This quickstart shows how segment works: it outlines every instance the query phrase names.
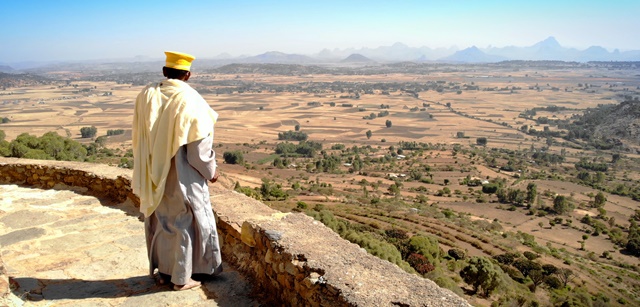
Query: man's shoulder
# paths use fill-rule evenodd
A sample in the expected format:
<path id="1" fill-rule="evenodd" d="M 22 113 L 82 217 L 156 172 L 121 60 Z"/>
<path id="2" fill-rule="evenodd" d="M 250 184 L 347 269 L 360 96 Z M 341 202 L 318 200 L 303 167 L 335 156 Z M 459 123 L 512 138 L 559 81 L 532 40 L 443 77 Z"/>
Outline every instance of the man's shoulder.
<path id="1" fill-rule="evenodd" d="M 144 86 L 140 92 L 140 93 L 144 93 L 148 92 L 151 88 L 153 88 L 157 87 L 160 82 L 153 82 L 149 83 L 145 86 Z"/>

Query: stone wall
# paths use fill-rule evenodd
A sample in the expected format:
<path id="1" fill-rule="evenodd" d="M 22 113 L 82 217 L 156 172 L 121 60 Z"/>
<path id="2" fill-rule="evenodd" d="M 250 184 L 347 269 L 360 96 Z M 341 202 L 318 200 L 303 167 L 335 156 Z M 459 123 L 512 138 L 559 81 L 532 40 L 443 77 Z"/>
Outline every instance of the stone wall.
<path id="1" fill-rule="evenodd" d="M 312 218 L 300 213 L 283 213 L 272 209 L 260 202 L 224 188 L 217 184 L 212 186 L 212 205 L 218 219 L 218 228 L 223 247 L 223 259 L 231 263 L 252 280 L 258 294 L 270 305 L 311 306 L 470 306 L 467 302 L 450 291 L 439 287 L 431 281 L 405 272 L 396 266 L 371 255 L 358 246 L 340 238 L 337 234 Z M 130 197 L 137 205 L 138 199 L 131 191 L 130 185 L 131 171 L 103 165 L 83 163 L 0 158 L 0 183 L 27 185 L 42 188 L 70 188 L 107 200 L 121 202 Z"/>
<path id="2" fill-rule="evenodd" d="M 139 200 L 132 192 L 130 185 L 131 171 L 95 164 L 53 161 L 0 158 L 0 183 L 10 183 L 37 187 L 44 189 L 56 188 L 57 186 L 78 187 L 87 194 L 103 199 L 118 202 L 123 202 L 128 198 L 132 199 L 134 203 L 139 204 Z"/>

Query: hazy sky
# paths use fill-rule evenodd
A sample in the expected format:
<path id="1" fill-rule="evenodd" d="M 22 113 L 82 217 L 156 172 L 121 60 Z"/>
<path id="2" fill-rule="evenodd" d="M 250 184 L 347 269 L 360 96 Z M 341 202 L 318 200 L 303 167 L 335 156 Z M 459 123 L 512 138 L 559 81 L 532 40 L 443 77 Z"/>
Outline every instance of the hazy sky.
<path id="1" fill-rule="evenodd" d="M 529 46 L 553 35 L 563 46 L 581 49 L 596 45 L 612 50 L 640 50 L 640 0 L 580 1 L 548 0 L 530 1 L 465 0 L 379 1 L 320 0 L 272 1 L 218 0 L 199 1 L 79 0 L 75 1 L 55 0 L 0 0 L 0 63 L 47 60 L 81 60 L 111 58 L 125 58 L 141 55 L 162 59 L 164 50 L 176 50 L 191 53 L 201 58 L 213 57 L 225 52 L 234 56 L 259 54 L 268 51 L 291 53 L 314 54 L 324 48 L 335 49 L 387 46 L 399 41 L 413 47 L 452 47 L 465 48 L 475 45 L 479 47 Z"/>

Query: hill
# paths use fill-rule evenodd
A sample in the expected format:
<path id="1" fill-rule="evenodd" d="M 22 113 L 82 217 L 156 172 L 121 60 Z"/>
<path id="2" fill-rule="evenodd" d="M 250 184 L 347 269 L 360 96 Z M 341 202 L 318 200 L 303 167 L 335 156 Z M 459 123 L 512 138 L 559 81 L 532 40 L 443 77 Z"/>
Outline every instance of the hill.
<path id="1" fill-rule="evenodd" d="M 625 101 L 617 105 L 612 106 L 609 108 L 603 108 L 601 112 L 594 112 L 589 118 L 600 118 L 601 122 L 594 127 L 594 136 L 597 138 L 607 139 L 612 138 L 618 138 L 624 143 L 637 146 L 640 145 L 640 101 L 635 100 L 631 101 Z"/>
<path id="2" fill-rule="evenodd" d="M 11 74 L 0 72 L 0 87 L 5 88 L 27 86 L 42 84 L 50 84 L 51 80 L 41 76 L 32 74 Z"/>
<path id="3" fill-rule="evenodd" d="M 483 52 L 475 46 L 472 47 L 459 51 L 450 56 L 441 59 L 441 61 L 448 62 L 473 63 L 484 63 L 497 62 L 502 61 L 507 59 L 501 56 L 494 55 L 490 55 Z"/>
<path id="4" fill-rule="evenodd" d="M 367 63 L 376 62 L 360 54 L 351 54 L 346 58 L 341 61 L 341 63 Z"/>
<path id="5" fill-rule="evenodd" d="M 5 73 L 9 72 L 13 72 L 14 70 L 11 66 L 5 65 L 0 65 L 0 72 L 5 72 Z"/>
<path id="6" fill-rule="evenodd" d="M 598 148 L 603 149 L 609 149 L 613 148 L 630 150 L 630 148 L 640 146 L 640 101 L 636 100 L 627 100 L 619 104 L 607 105 L 602 105 L 596 108 L 591 108 L 586 110 L 583 115 L 574 116 L 574 121 L 567 126 L 568 134 L 566 138 L 570 140 L 577 139 L 581 139 Z"/>

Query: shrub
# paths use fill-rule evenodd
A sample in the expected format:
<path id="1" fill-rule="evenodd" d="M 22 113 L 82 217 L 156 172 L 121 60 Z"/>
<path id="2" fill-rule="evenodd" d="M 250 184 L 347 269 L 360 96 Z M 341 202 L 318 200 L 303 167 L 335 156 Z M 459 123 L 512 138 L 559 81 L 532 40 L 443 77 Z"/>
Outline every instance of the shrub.
<path id="1" fill-rule="evenodd" d="M 224 152 L 223 154 L 223 158 L 226 164 L 242 164 L 244 163 L 244 159 L 243 155 L 241 151 L 232 151 L 228 152 Z"/>
<path id="2" fill-rule="evenodd" d="M 309 136 L 305 133 L 300 131 L 290 131 L 289 129 L 289 131 L 278 133 L 278 139 L 281 140 L 289 140 L 302 141 L 306 141 L 308 137 Z"/>
<path id="3" fill-rule="evenodd" d="M 307 209 L 308 207 L 308 206 L 305 202 L 301 201 L 298 201 L 296 205 L 297 208 L 300 209 Z"/>
<path id="4" fill-rule="evenodd" d="M 454 259 L 457 260 L 462 260 L 466 258 L 466 254 L 463 250 L 457 249 L 449 249 L 448 254 L 450 256 Z"/>
<path id="5" fill-rule="evenodd" d="M 90 126 L 92 127 L 82 127 L 80 130 L 83 139 L 84 138 L 90 138 L 95 137 L 97 133 L 97 128 L 94 126 Z"/>
<path id="6" fill-rule="evenodd" d="M 118 129 L 114 130 L 107 130 L 107 136 L 118 135 L 124 134 L 125 132 L 125 130 L 123 129 Z"/>
<path id="7" fill-rule="evenodd" d="M 493 264 L 490 260 L 485 257 L 472 257 L 469 261 L 468 265 L 460 271 L 460 275 L 465 282 L 473 286 L 474 293 L 482 289 L 482 293 L 485 297 L 489 297 L 491 293 L 502 283 L 501 275 L 504 274 L 499 266 Z"/>
<path id="8" fill-rule="evenodd" d="M 520 258 L 520 254 L 516 253 L 504 253 L 506 254 L 497 255 L 493 257 L 495 260 L 502 264 L 511 265 L 516 259 Z"/>
<path id="9" fill-rule="evenodd" d="M 415 253 L 411 253 L 413 254 L 410 254 L 406 261 L 419 273 L 421 274 L 425 274 L 434 270 L 435 268 L 427 259 L 427 258 L 422 255 Z"/>

